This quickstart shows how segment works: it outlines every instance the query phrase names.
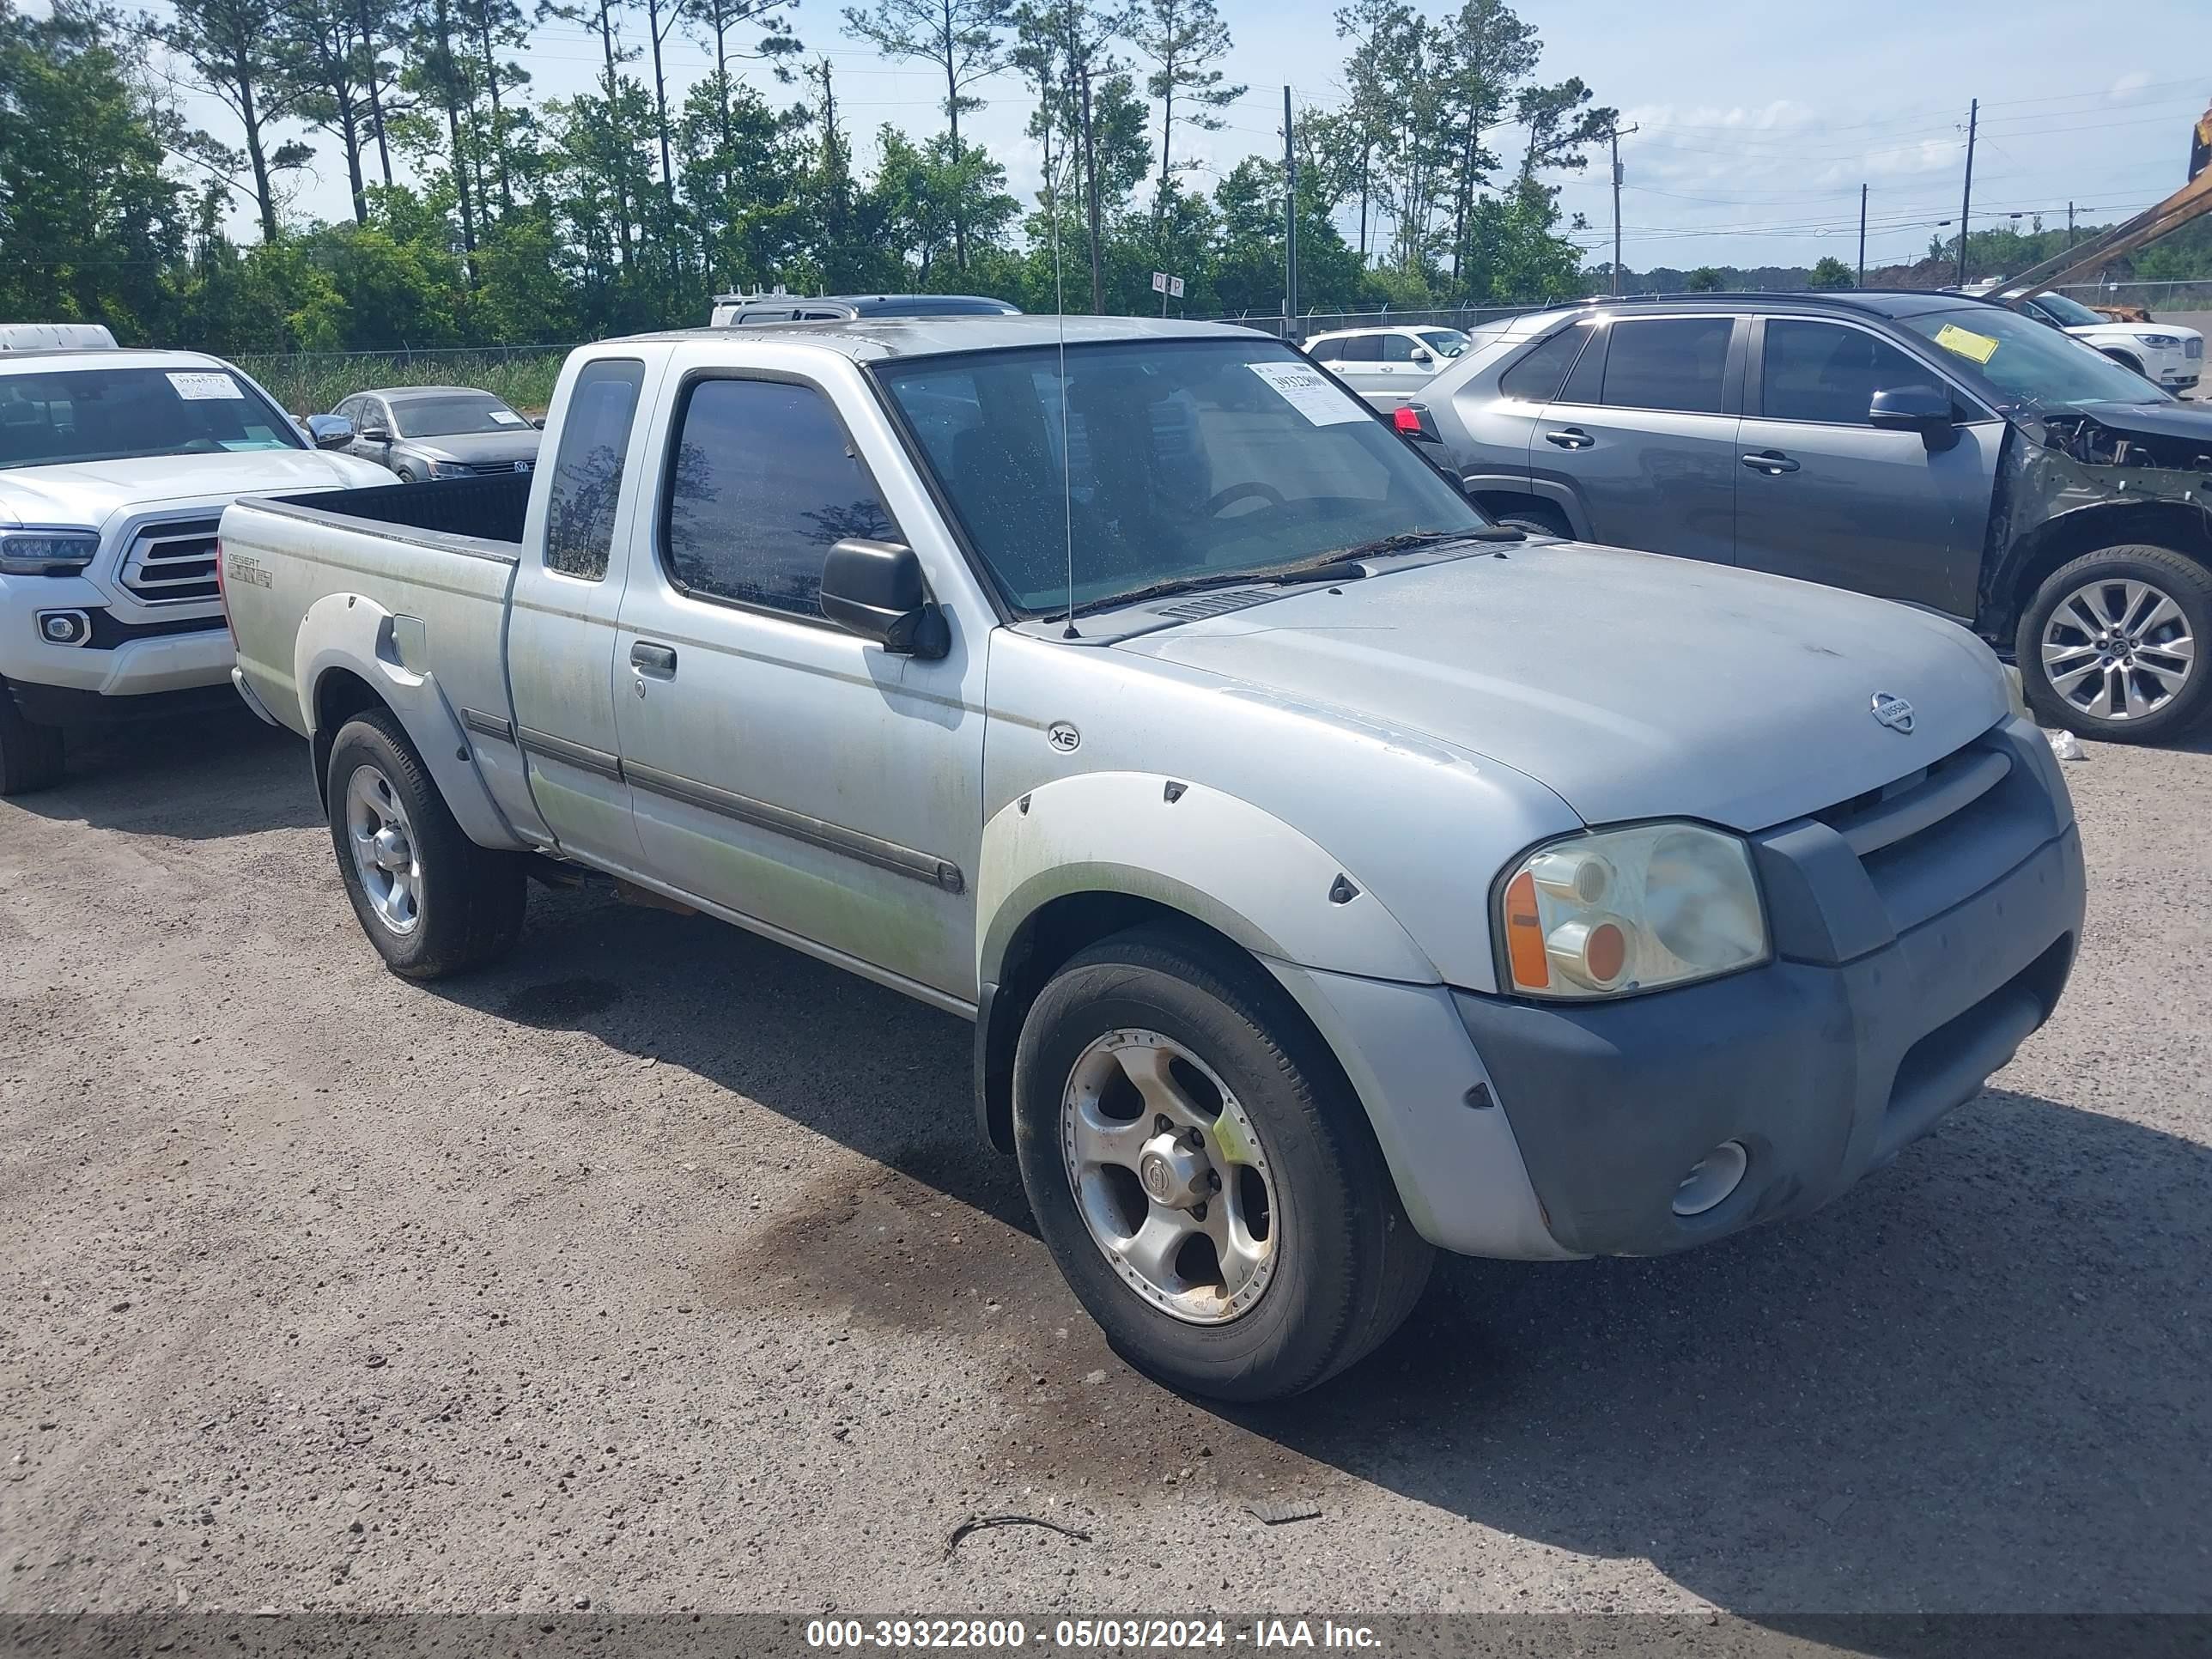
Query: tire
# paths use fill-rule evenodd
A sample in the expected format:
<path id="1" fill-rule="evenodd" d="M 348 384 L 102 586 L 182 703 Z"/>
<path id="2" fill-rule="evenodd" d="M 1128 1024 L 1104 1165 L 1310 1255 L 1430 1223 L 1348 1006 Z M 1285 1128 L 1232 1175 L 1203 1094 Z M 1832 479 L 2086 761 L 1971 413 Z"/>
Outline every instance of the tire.
<path id="1" fill-rule="evenodd" d="M 2014 641 L 2027 702 L 2040 722 L 2105 741 L 2151 743 L 2179 734 L 2212 712 L 2212 660 L 2207 660 L 2208 642 L 2212 642 L 2212 570 L 2192 556 L 2154 544 L 2122 544 L 2086 554 L 2061 567 L 2043 582 L 2022 616 Z M 2090 621 L 2116 615 L 2134 628 L 2134 645 L 2110 661 Z M 2160 612 L 2150 601 L 2154 593 L 2172 603 L 2170 619 L 2148 626 L 2141 619 Z M 2123 712 L 2117 718 L 2110 712 L 2116 687 Z M 2170 650 L 2185 642 L 2191 649 L 2185 657 Z M 2086 611 L 2074 603 L 2086 594 Z"/>
<path id="2" fill-rule="evenodd" d="M 402 483 L 415 483 L 421 481 L 413 471 L 404 466 L 400 466 L 394 469 L 398 481 Z"/>
<path id="3" fill-rule="evenodd" d="M 1496 521 L 1502 526 L 1519 528 L 1534 535 L 1545 535 L 1569 540 L 1575 539 L 1574 532 L 1564 513 L 1555 506 L 1546 503 L 1532 502 L 1516 505 L 1497 516 Z"/>
<path id="4" fill-rule="evenodd" d="M 397 720 L 381 709 L 355 715 L 343 726 L 331 745 L 325 786 L 333 846 L 349 897 L 362 929 L 392 972 L 410 980 L 433 981 L 484 965 L 507 954 L 520 934 L 526 902 L 526 865 L 519 855 L 480 848 L 460 829 Z M 397 836 L 356 858 L 356 820 L 380 817 L 389 825 L 397 808 Z M 392 862 L 389 868 L 376 860 L 379 849 Z"/>
<path id="5" fill-rule="evenodd" d="M 62 730 L 25 720 L 4 684 L 0 682 L 0 797 L 13 797 L 51 787 L 62 779 L 64 763 L 64 748 Z"/>
<path id="6" fill-rule="evenodd" d="M 1408 1222 L 1363 1111 L 1334 1060 L 1290 997 L 1239 952 L 1194 928 L 1146 925 L 1080 951 L 1044 988 L 1025 1018 L 1013 1065 L 1016 1145 L 1024 1186 L 1043 1238 L 1075 1294 L 1124 1359 L 1172 1389 L 1229 1401 L 1259 1401 L 1297 1395 L 1352 1364 L 1384 1340 L 1410 1313 L 1427 1282 L 1435 1252 Z M 1217 1183 L 1196 1207 L 1169 1212 L 1132 1173 L 1106 1183 L 1102 1165 L 1079 1197 L 1070 1099 L 1095 1100 L 1104 1112 L 1117 1085 L 1134 1134 L 1156 1135 L 1155 1096 L 1138 1097 L 1121 1060 L 1101 1053 L 1121 1042 L 1125 1054 L 1179 1049 L 1184 1098 L 1203 1100 L 1216 1085 L 1214 1127 L 1200 1162 L 1230 1170 L 1235 1195 Z M 1128 1255 L 1112 1255 L 1086 1214 L 1120 1194 L 1113 1224 L 1132 1243 L 1160 1217 L 1189 1218 L 1220 1205 L 1220 1228 L 1265 1213 L 1264 1267 L 1244 1279 L 1245 1306 L 1224 1305 L 1228 1278 L 1181 1301 L 1141 1287 Z M 1260 1168 L 1222 1151 L 1249 1133 Z M 1196 1251 L 1197 1280 L 1219 1254 L 1186 1237 Z M 1252 1201 L 1255 1177 L 1266 1203 Z"/>

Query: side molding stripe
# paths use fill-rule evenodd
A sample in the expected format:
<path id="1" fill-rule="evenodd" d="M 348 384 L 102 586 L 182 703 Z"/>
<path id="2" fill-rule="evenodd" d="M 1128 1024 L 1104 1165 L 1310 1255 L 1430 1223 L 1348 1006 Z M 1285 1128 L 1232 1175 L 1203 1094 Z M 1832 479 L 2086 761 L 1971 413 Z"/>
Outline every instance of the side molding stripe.
<path id="1" fill-rule="evenodd" d="M 623 769 L 617 757 L 532 728 L 518 726 L 514 735 L 520 747 L 562 762 L 593 774 L 617 781 L 623 781 Z"/>
<path id="2" fill-rule="evenodd" d="M 964 880 L 959 867 L 950 860 L 780 806 L 744 796 L 638 763 L 623 762 L 621 774 L 634 786 L 730 818 L 828 850 L 957 894 L 963 890 Z"/>
<path id="3" fill-rule="evenodd" d="M 464 726 L 472 732 L 509 744 L 516 743 L 514 732 L 510 723 L 502 719 L 465 708 L 461 712 Z"/>

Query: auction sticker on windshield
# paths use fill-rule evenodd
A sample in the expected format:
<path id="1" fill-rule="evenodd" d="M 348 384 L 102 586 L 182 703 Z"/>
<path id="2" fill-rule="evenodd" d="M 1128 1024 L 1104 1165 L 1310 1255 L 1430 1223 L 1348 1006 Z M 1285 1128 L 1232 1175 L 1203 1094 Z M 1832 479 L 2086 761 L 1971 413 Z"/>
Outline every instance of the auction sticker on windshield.
<path id="1" fill-rule="evenodd" d="M 1935 343 L 1948 351 L 1981 365 L 1986 365 L 1997 350 L 2001 342 L 1996 337 L 1973 331 L 1952 324 L 1946 324 L 1934 335 Z"/>
<path id="2" fill-rule="evenodd" d="M 245 393 L 230 374 L 218 372 L 171 372 L 166 376 L 179 398 L 188 401 L 226 400 L 244 400 Z"/>
<path id="3" fill-rule="evenodd" d="M 1316 369 L 1299 364 L 1273 362 L 1245 365 L 1315 426 L 1363 421 L 1370 418 L 1364 406 L 1350 399 Z"/>

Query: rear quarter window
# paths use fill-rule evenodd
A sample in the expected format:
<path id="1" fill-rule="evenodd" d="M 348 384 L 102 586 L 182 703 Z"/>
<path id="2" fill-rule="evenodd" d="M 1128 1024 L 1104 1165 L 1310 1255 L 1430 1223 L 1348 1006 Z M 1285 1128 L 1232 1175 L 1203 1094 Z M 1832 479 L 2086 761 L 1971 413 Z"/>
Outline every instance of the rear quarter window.
<path id="1" fill-rule="evenodd" d="M 585 580 L 598 581 L 606 574 L 626 457 L 644 375 L 644 363 L 634 359 L 604 359 L 587 363 L 579 372 L 570 391 L 549 492 L 544 559 L 547 569 Z"/>

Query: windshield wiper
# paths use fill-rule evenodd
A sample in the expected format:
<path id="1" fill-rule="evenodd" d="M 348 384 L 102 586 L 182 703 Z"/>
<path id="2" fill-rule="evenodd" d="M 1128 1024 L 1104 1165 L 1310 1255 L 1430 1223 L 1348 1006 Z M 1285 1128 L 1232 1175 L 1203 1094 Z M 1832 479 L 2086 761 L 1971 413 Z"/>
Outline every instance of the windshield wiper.
<path id="1" fill-rule="evenodd" d="M 1462 541 L 1519 542 L 1526 539 L 1526 532 L 1515 527 L 1492 525 L 1464 531 L 1421 531 L 1404 532 L 1356 545 L 1323 556 L 1318 562 L 1330 563 L 1356 561 L 1442 543 Z"/>
<path id="2" fill-rule="evenodd" d="M 1164 580 L 1077 607 L 1076 615 L 1121 607 L 1164 596 L 1217 588 L 1248 586 L 1285 586 L 1361 580 L 1370 573 L 1363 567 L 1365 560 L 1425 546 L 1465 540 L 1517 541 L 1525 539 L 1525 532 L 1505 526 L 1486 526 L 1466 531 L 1421 531 L 1404 532 L 1291 562 Z"/>

